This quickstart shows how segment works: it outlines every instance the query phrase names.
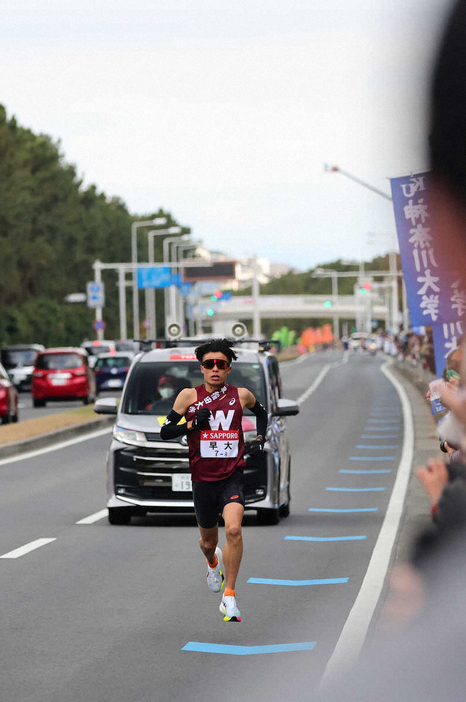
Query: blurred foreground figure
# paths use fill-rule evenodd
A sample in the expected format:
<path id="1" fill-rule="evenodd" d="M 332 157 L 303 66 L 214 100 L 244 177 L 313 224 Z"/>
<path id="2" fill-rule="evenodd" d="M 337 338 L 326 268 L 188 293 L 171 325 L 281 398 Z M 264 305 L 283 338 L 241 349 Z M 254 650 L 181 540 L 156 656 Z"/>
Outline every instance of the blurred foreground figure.
<path id="1" fill-rule="evenodd" d="M 327 702 L 353 701 L 410 702 L 465 701 L 466 696 L 466 470 L 463 465 L 449 466 L 437 459 L 417 472 L 432 501 L 434 519 L 430 528 L 420 535 L 413 550 L 412 563 L 394 573 L 395 594 L 401 598 L 401 603 L 392 605 L 391 610 L 408 623 L 385 641 L 370 639 L 357 666 L 351 671 L 342 672 L 341 680 L 327 681 L 318 698 Z M 430 198 L 431 228 L 443 275 L 451 276 L 453 269 L 466 278 L 466 0 L 454 4 L 443 38 L 433 74 L 431 100 L 430 146 L 432 175 Z M 466 454 L 466 371 L 463 352 L 460 387 L 448 389 L 442 395 L 442 401 L 455 417 L 459 426 L 461 460 Z"/>
<path id="2" fill-rule="evenodd" d="M 429 140 L 432 181 L 430 196 L 431 230 L 435 239 L 436 252 L 439 256 L 442 268 L 447 272 L 454 266 L 464 275 L 466 271 L 466 3 L 461 0 L 454 5 L 442 42 L 433 75 L 430 108 L 430 133 Z"/>

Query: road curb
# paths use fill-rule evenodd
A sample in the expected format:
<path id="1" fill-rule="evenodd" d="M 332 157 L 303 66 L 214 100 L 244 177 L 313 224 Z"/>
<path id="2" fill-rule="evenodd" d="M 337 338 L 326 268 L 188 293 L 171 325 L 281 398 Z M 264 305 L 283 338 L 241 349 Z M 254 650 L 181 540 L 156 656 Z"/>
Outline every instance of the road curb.
<path id="1" fill-rule="evenodd" d="M 97 430 L 112 426 L 116 419 L 113 415 L 109 417 L 92 419 L 88 421 L 59 429 L 15 442 L 12 442 L 4 445 L 0 445 L 0 458 L 6 458 L 38 449 L 73 438 L 77 436 L 82 436 Z"/>

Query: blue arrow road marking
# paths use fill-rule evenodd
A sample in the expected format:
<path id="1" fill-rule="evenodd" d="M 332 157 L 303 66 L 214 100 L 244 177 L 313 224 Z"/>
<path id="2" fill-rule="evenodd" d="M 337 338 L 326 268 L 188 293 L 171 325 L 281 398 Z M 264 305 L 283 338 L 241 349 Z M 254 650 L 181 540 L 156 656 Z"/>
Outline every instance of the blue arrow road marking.
<path id="1" fill-rule="evenodd" d="M 392 432 L 397 430 L 397 427 L 393 426 L 391 427 L 386 427 L 388 428 L 382 427 L 366 427 L 365 426 L 364 431 L 379 431 L 377 432 L 384 431 L 392 431 Z"/>
<path id="2" fill-rule="evenodd" d="M 369 508 L 347 509 L 341 509 L 313 508 L 309 508 L 308 512 L 314 512 L 337 513 L 343 513 L 366 512 L 374 512 L 378 511 L 378 508 Z"/>
<path id="3" fill-rule="evenodd" d="M 399 445 L 357 445 L 356 448 L 359 449 L 397 449 Z"/>
<path id="4" fill-rule="evenodd" d="M 292 536 L 285 536 L 283 540 L 305 541 L 318 542 L 325 542 L 344 541 L 363 540 L 368 538 L 364 535 L 352 536 L 330 537 L 314 537 Z"/>
<path id="5" fill-rule="evenodd" d="M 329 491 L 355 492 L 360 492 L 381 491 L 385 491 L 385 487 L 363 488 L 353 488 L 333 487 L 327 487 L 326 490 Z"/>
<path id="6" fill-rule="evenodd" d="M 378 419 L 383 418 L 395 420 L 400 418 L 400 414 L 398 413 L 389 413 L 391 414 L 383 413 L 377 413 L 373 412 L 370 414 L 370 418 L 373 418 Z"/>
<path id="7" fill-rule="evenodd" d="M 396 457 L 388 456 L 380 457 L 368 456 L 362 457 L 354 456 L 350 456 L 349 459 L 351 461 L 394 461 Z"/>
<path id="8" fill-rule="evenodd" d="M 272 653 L 281 653 L 311 650 L 314 648 L 317 642 L 308 642 L 281 644 L 258 646 L 244 646 L 197 642 L 189 642 L 180 650 L 195 652 L 224 654 L 241 656 L 250 655 L 254 655 Z"/>
<path id="9" fill-rule="evenodd" d="M 391 469 L 361 469 L 357 470 L 341 469 L 338 473 L 347 474 L 387 474 L 392 472 Z"/>
<path id="10" fill-rule="evenodd" d="M 388 424 L 394 426 L 395 426 L 400 424 L 400 420 L 390 419 L 375 419 L 369 418 L 368 421 L 369 424 Z"/>
<path id="11" fill-rule="evenodd" d="M 271 579 L 264 578 L 249 578 L 247 582 L 253 584 L 266 584 L 273 585 L 296 586 L 307 586 L 316 585 L 335 584 L 348 583 L 349 578 L 324 579 L 302 580 Z"/>
<path id="12" fill-rule="evenodd" d="M 363 435 L 362 434 L 361 439 L 385 439 L 398 438 L 398 434 L 390 434 L 388 435 Z"/>

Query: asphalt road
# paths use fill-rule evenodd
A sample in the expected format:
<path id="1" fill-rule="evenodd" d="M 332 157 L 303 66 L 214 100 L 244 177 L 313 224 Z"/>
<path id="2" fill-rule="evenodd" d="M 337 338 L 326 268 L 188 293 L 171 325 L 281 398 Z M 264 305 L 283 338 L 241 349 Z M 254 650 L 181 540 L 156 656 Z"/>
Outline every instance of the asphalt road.
<path id="1" fill-rule="evenodd" d="M 19 395 L 19 402 L 18 406 L 19 412 L 19 421 L 65 412 L 69 410 L 82 408 L 84 403 L 80 400 L 52 401 L 48 402 L 44 408 L 33 408 L 32 396 L 30 392 L 21 392 Z M 104 392 L 99 393 L 99 398 L 110 397 L 120 397 L 121 391 Z"/>
<path id="2" fill-rule="evenodd" d="M 34 702 L 198 702 L 217 698 L 226 702 L 253 700 L 311 699 L 339 638 L 362 584 L 385 514 L 396 475 L 403 441 L 403 423 L 400 401 L 394 387 L 380 370 L 382 359 L 352 353 L 343 363 L 343 354 L 331 351 L 281 366 L 285 396 L 301 400 L 301 414 L 288 420 L 292 451 L 292 514 L 275 527 L 256 526 L 254 512 L 246 514 L 244 529 L 245 551 L 236 594 L 243 617 L 242 623 L 224 623 L 218 609 L 220 597 L 208 590 L 193 516 L 147 516 L 122 527 L 110 526 L 104 517 L 88 525 L 76 522 L 105 508 L 105 457 L 109 434 L 23 460 L 0 462 L 0 557 L 2 656 L 1 699 Z M 7 554 L 40 538 L 55 540 L 15 558 L 3 558 Z M 185 649 L 220 645 L 217 653 Z M 285 647 L 285 652 L 271 652 L 269 646 Z M 273 581 L 266 583 L 249 583 L 249 578 Z"/>

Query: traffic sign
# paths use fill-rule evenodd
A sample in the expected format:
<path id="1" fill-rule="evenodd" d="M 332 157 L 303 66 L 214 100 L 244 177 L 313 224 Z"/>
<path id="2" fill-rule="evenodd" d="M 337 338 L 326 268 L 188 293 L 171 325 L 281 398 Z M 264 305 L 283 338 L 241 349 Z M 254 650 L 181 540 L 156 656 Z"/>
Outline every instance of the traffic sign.
<path id="1" fill-rule="evenodd" d="M 157 288 L 164 288 L 168 287 L 172 284 L 171 267 L 153 267 L 138 268 L 137 274 L 138 289 Z"/>
<path id="2" fill-rule="evenodd" d="M 96 331 L 105 329 L 106 324 L 104 320 L 95 320 L 93 323 L 93 327 Z"/>
<path id="3" fill-rule="evenodd" d="M 87 292 L 87 306 L 90 308 L 95 308 L 104 307 L 105 299 L 104 284 L 95 281 L 87 282 L 86 288 Z"/>

